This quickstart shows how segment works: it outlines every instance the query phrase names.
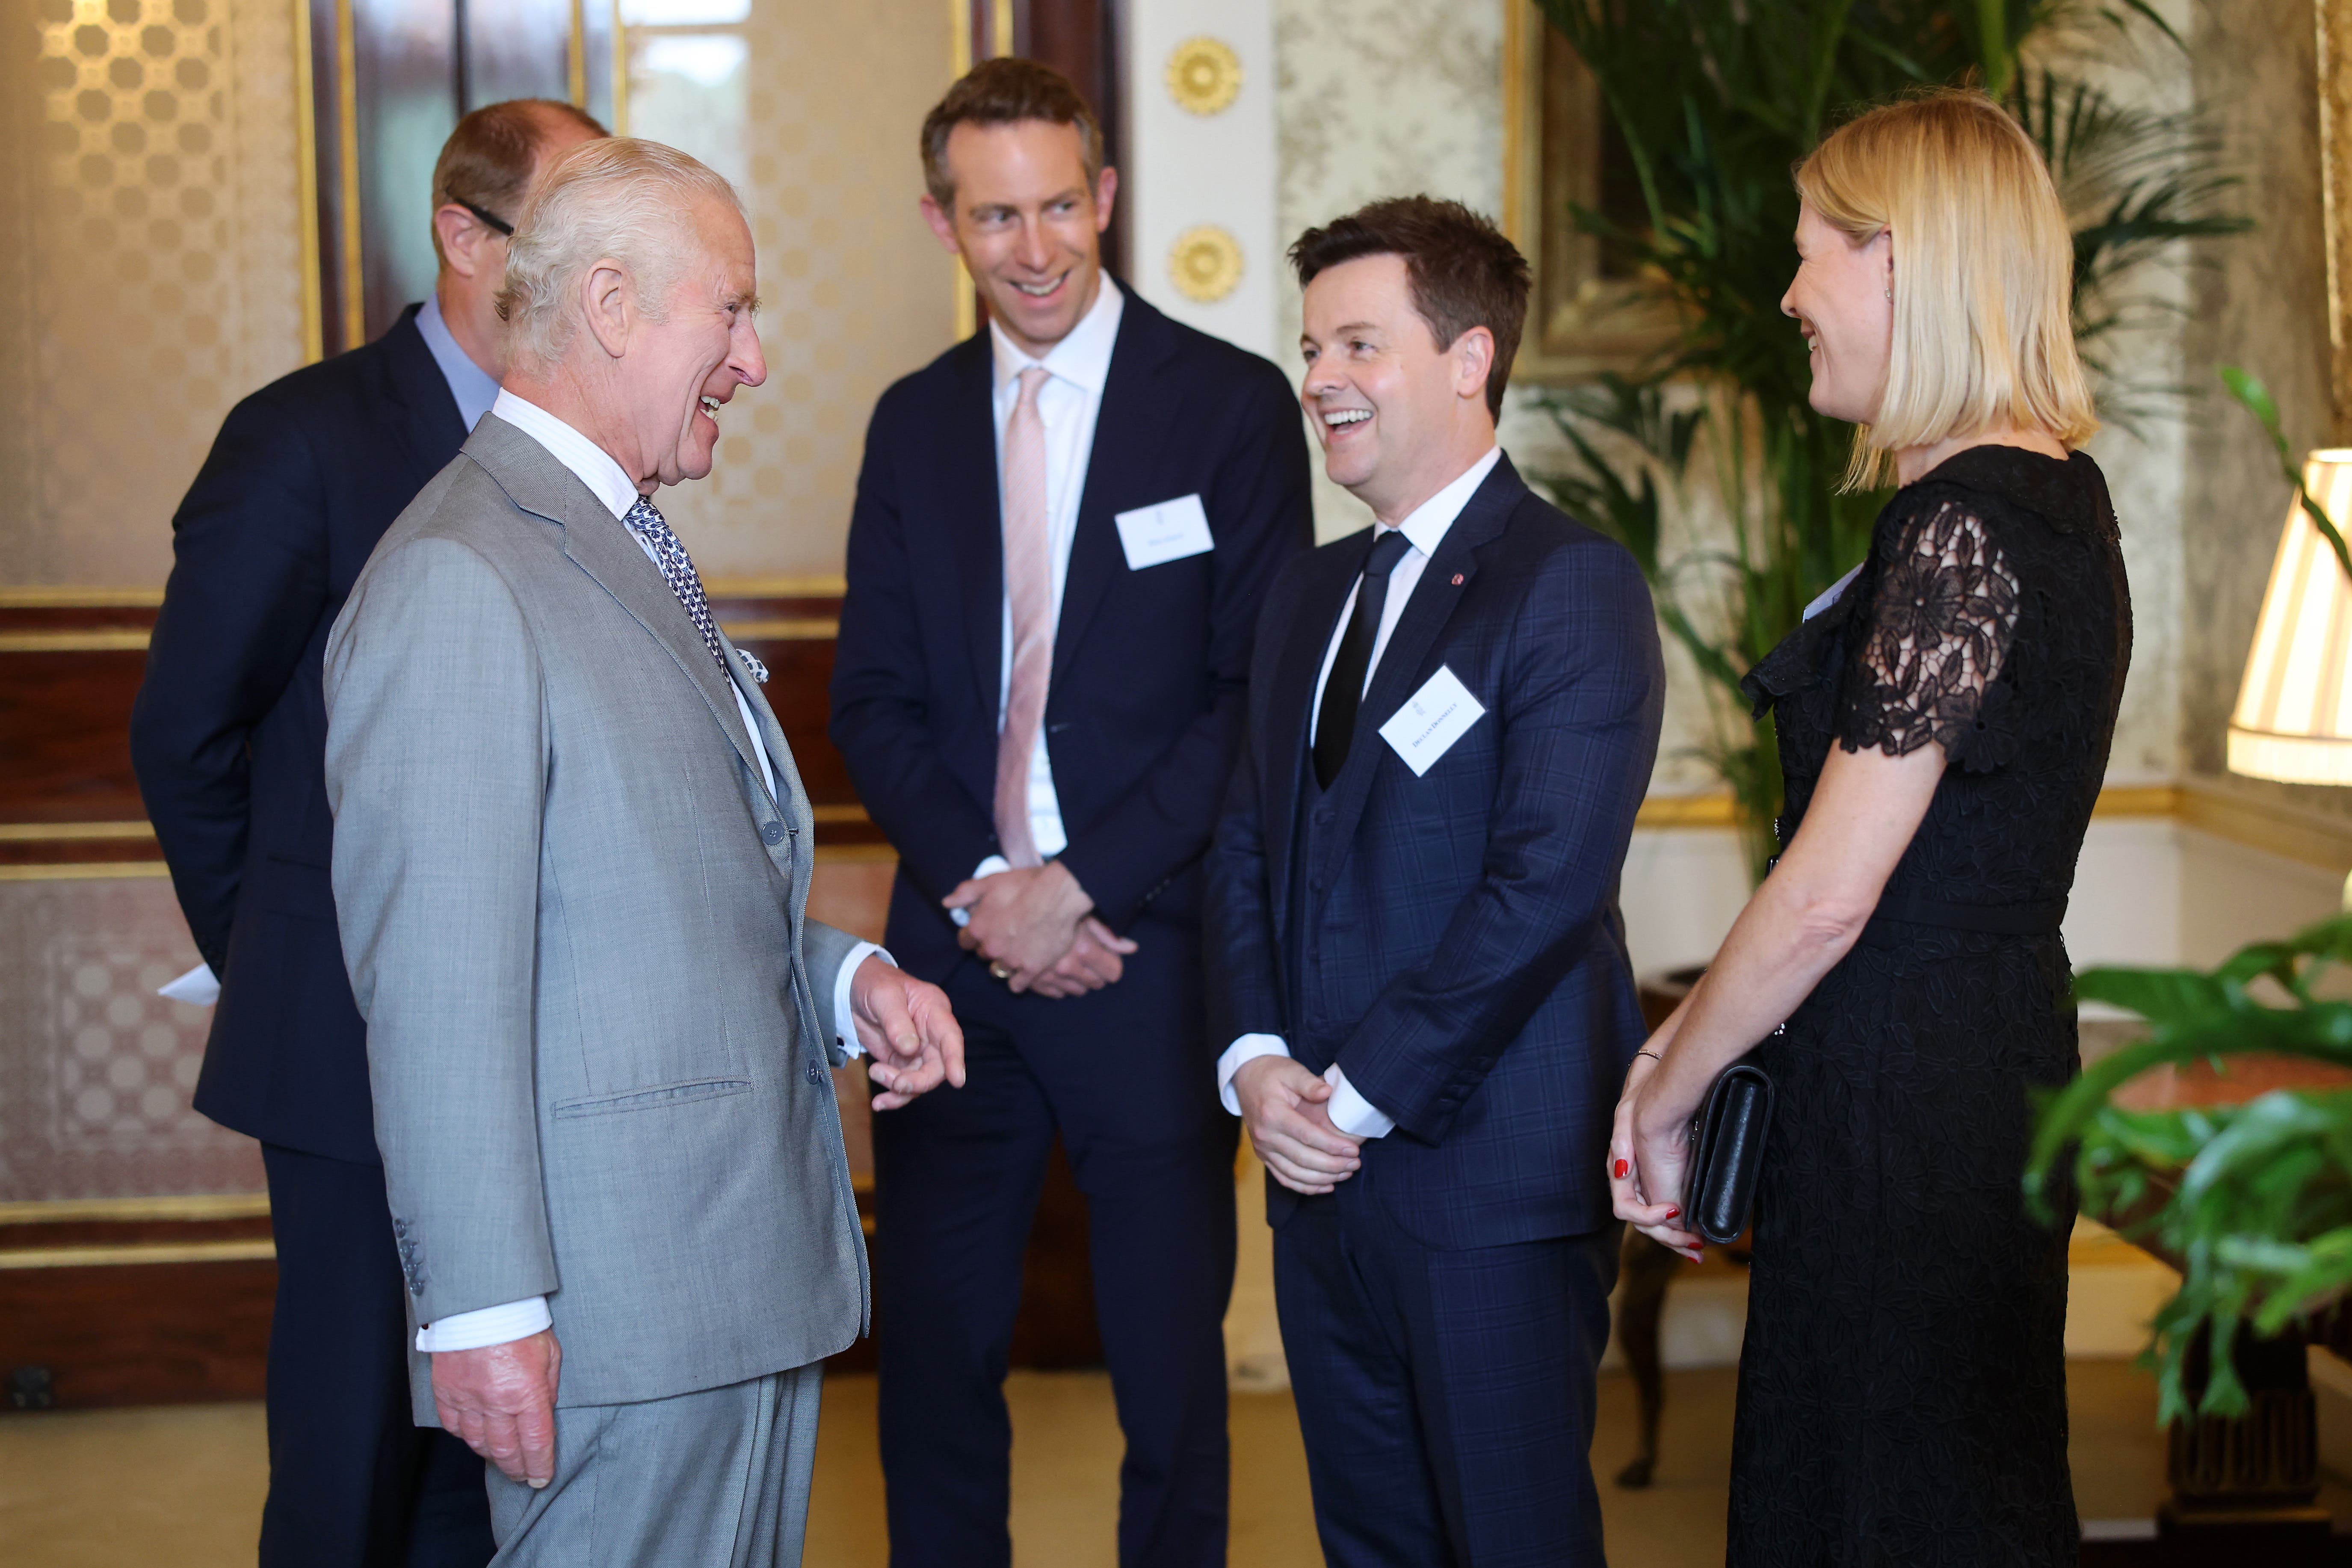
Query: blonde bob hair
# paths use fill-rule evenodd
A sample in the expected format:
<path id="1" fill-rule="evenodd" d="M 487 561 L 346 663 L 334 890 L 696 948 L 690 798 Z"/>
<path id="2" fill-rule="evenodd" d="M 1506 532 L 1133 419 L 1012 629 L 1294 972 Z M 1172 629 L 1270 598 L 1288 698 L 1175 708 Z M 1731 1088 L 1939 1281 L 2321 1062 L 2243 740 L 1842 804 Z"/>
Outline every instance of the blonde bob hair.
<path id="1" fill-rule="evenodd" d="M 2010 115 L 1981 91 L 1943 89 L 1873 109 L 1828 135 L 1795 172 L 1800 195 L 1829 224 L 1858 246 L 1891 229 L 1894 244 L 1892 343 L 1883 398 L 1874 420 L 1858 428 L 1844 489 L 1864 489 L 1893 480 L 1893 451 L 2005 426 L 2043 429 L 2071 450 L 2099 427 L 2071 325 L 2073 236 L 2040 150 Z"/>
<path id="2" fill-rule="evenodd" d="M 698 207 L 713 202 L 743 216 L 741 199 L 725 178 L 683 152 L 657 142 L 627 137 L 584 142 L 565 153 L 542 173 L 516 217 L 502 288 L 493 303 L 509 331 L 510 353 L 549 368 L 562 361 L 581 324 L 576 298 L 582 279 L 601 261 L 615 260 L 631 275 L 640 310 L 650 320 L 663 320 L 674 283 L 704 249 L 694 226 Z"/>

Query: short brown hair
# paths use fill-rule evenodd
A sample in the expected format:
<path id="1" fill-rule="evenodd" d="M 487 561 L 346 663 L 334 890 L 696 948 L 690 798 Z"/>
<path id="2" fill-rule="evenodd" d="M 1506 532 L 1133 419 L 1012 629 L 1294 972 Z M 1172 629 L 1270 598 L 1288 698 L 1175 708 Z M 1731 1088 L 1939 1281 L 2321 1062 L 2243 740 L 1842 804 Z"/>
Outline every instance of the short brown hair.
<path id="1" fill-rule="evenodd" d="M 956 83 L 925 118 L 921 132 L 921 153 L 928 193 L 942 209 L 952 210 L 956 189 L 945 158 L 951 132 L 960 124 L 997 125 L 1033 120 L 1076 126 L 1080 134 L 1085 170 L 1091 189 L 1105 164 L 1104 145 L 1099 121 L 1074 84 L 1053 68 L 1033 60 L 1007 56 L 981 62 Z"/>
<path id="2" fill-rule="evenodd" d="M 551 120 L 569 120 L 602 138 L 610 132 L 586 112 L 564 101 L 525 98 L 488 105 L 464 115 L 442 148 L 433 174 L 432 194 L 434 209 L 451 203 L 479 207 L 511 226 L 517 221 L 545 128 Z M 441 256 L 437 226 L 433 237 L 437 259 Z"/>
<path id="3" fill-rule="evenodd" d="M 1442 351 L 1450 348 L 1469 328 L 1484 325 L 1493 334 L 1496 353 L 1486 387 L 1489 412 L 1499 418 L 1503 395 L 1523 331 L 1530 287 L 1530 269 L 1522 254 L 1492 223 L 1458 202 L 1415 195 L 1377 201 L 1321 227 L 1307 229 L 1287 252 L 1303 288 L 1323 270 L 1348 261 L 1376 255 L 1396 255 L 1405 261 L 1412 300 Z"/>

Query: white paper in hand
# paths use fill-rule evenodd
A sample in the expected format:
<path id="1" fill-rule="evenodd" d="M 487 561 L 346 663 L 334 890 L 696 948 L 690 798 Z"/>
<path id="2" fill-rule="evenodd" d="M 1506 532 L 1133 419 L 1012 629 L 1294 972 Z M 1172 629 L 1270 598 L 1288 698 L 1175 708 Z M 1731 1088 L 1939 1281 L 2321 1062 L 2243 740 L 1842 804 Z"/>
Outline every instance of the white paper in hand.
<path id="1" fill-rule="evenodd" d="M 1214 545 L 1200 496 L 1196 493 L 1118 514 L 1114 518 L 1129 569 L 1137 571 L 1212 551 Z"/>
<path id="2" fill-rule="evenodd" d="M 197 966 L 160 987 L 157 994 L 165 998 L 201 1006 L 210 1006 L 216 1004 L 220 992 L 220 984 L 208 963 L 200 963 Z"/>
<path id="3" fill-rule="evenodd" d="M 1486 711 L 1448 668 L 1443 667 L 1378 731 L 1418 777 L 1423 774 Z"/>

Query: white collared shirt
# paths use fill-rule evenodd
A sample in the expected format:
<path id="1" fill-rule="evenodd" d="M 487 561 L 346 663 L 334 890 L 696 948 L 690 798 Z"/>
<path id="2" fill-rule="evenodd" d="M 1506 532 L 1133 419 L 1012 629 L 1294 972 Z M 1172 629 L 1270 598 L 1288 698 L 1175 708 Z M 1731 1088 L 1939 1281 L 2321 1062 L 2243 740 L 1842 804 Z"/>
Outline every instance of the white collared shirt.
<path id="1" fill-rule="evenodd" d="M 615 459 L 566 422 L 510 392 L 500 390 L 488 411 L 541 444 L 582 481 L 617 521 L 624 518 L 641 492 Z M 421 1352 L 445 1352 L 488 1347 L 528 1337 L 551 1326 L 552 1319 L 543 1296 L 447 1316 L 419 1328 L 415 1343 Z M 868 955 L 878 954 L 895 963 L 877 943 L 860 942 L 845 959 L 835 979 L 834 1007 L 837 1039 L 853 1058 L 863 1053 L 855 1028 L 852 977 Z M 730 684 L 772 800 L 775 795 L 774 776 L 761 734 L 737 678 L 730 676 Z M 630 530 L 629 534 L 659 569 L 651 546 Z"/>
<path id="2" fill-rule="evenodd" d="M 1034 364 L 1050 373 L 1038 395 L 1038 409 L 1045 437 L 1049 550 L 1052 565 L 1051 617 L 1057 628 L 1079 505 L 1084 493 L 1102 397 L 1123 312 L 1123 293 L 1108 275 L 1101 275 L 1097 298 L 1076 325 L 1040 360 L 1018 349 L 992 320 L 990 324 L 993 357 L 992 411 L 999 476 L 1003 472 L 1003 447 L 1008 422 L 1019 400 L 1019 374 Z M 1040 856 L 1048 859 L 1066 847 L 1068 841 L 1055 787 L 1047 747 L 1041 733 L 1030 758 L 1029 807 L 1033 837 Z M 1001 615 L 1000 729 L 1009 696 L 1013 639 L 1009 584 Z M 1002 856 L 990 856 L 974 872 L 976 878 L 1009 868 Z"/>
<path id="3" fill-rule="evenodd" d="M 416 317 L 416 326 L 456 401 L 464 428 L 469 433 L 494 404 L 499 391 L 498 379 L 475 363 L 453 336 L 440 308 L 436 290 L 429 292 Z"/>
<path id="4" fill-rule="evenodd" d="M 1503 456 L 1497 445 L 1395 526 L 1411 546 L 1391 571 L 1373 649 L 1365 671 L 1363 690 L 1368 691 L 1378 664 L 1424 569 L 1465 507 Z M 1356 1090 L 1336 1061 L 1322 1074 L 1334 1091 L 1326 1107 L 1331 1122 L 1341 1131 L 1359 1138 L 1380 1138 L 1394 1129 L 1394 1121 Z M 1232 1079 L 1243 1064 L 1262 1056 L 1290 1054 L 1281 1036 L 1250 1033 L 1235 1039 L 1219 1058 L 1217 1071 L 1221 1100 L 1230 1113 L 1241 1114 Z M 1313 743 L 1324 691 L 1361 590 L 1361 574 L 1341 608 L 1318 676 L 1309 710 L 1308 746 Z M 1376 537 L 1390 531 L 1387 524 L 1376 524 Z"/>

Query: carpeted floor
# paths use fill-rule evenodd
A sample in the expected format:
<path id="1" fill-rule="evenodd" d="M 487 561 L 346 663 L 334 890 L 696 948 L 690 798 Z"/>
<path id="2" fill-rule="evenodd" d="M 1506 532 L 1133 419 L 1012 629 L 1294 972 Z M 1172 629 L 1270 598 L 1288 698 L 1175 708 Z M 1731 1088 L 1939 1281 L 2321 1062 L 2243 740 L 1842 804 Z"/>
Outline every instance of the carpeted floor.
<path id="1" fill-rule="evenodd" d="M 253 1405 L 0 1415 L 0 1560 L 14 1568 L 236 1568 L 249 1563 L 265 1474 L 261 1410 Z M 1733 1372 L 1712 1369 L 1672 1373 L 1660 1472 L 1649 1490 L 1624 1492 L 1606 1482 L 1633 1452 L 1633 1388 L 1623 1376 L 1604 1377 L 1595 1470 L 1602 1479 L 1611 1561 L 1620 1568 L 1711 1568 L 1721 1562 Z M 1017 1373 L 1008 1385 L 1016 1430 L 1013 1530 L 1020 1568 L 1110 1568 L 1119 1442 L 1107 1382 L 1100 1373 Z M 2160 1493 L 2163 1454 L 2150 1382 L 2122 1361 L 2075 1361 L 2069 1369 L 2077 1498 L 2085 1520 L 2147 1518 Z M 1232 1562 L 1248 1568 L 1308 1568 L 1318 1562 L 1296 1420 L 1287 1394 L 1235 1394 L 1233 1406 L 1234 1478 Z M 886 1559 L 871 1378 L 844 1376 L 828 1383 L 807 1560 L 810 1568 L 879 1568 Z"/>

